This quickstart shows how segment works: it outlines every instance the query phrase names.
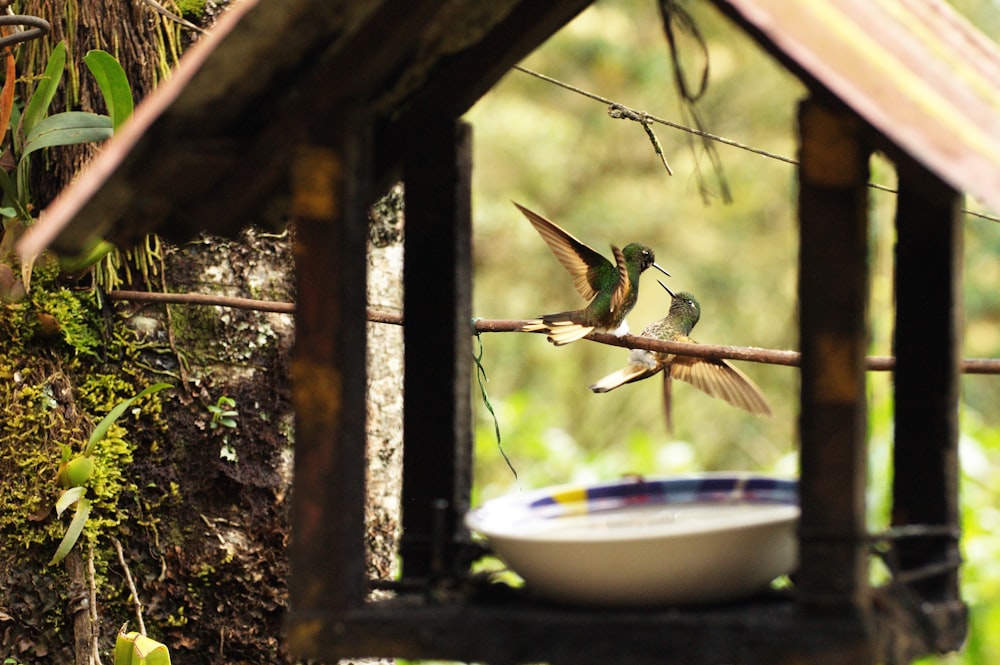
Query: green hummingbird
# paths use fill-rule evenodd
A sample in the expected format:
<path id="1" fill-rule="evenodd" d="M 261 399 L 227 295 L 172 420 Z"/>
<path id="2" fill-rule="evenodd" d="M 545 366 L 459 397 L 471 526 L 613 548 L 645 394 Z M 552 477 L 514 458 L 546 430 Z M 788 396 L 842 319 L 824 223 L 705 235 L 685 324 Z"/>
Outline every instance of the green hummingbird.
<path id="1" fill-rule="evenodd" d="M 725 360 L 699 358 L 635 349 L 630 352 L 628 366 L 604 377 L 589 387 L 595 393 L 607 392 L 627 383 L 647 378 L 664 371 L 663 396 L 667 427 L 671 430 L 671 385 L 674 378 L 688 382 L 709 395 L 723 400 L 754 415 L 771 416 L 771 409 L 760 388 L 746 375 Z M 640 336 L 671 341 L 697 343 L 688 336 L 700 318 L 700 306 L 694 296 L 686 292 L 675 294 L 658 279 L 659 284 L 672 296 L 671 304 L 667 316 L 646 326 Z"/>
<path id="2" fill-rule="evenodd" d="M 620 249 L 612 244 L 613 263 L 546 218 L 514 202 L 517 207 L 540 234 L 562 265 L 569 271 L 577 290 L 583 298 L 589 301 L 587 306 L 581 309 L 542 315 L 539 319 L 529 320 L 521 329 L 525 331 L 544 331 L 548 333 L 548 340 L 558 346 L 568 344 L 581 338 L 593 331 L 609 331 L 620 337 L 630 332 L 624 318 L 634 306 L 638 296 L 640 274 L 652 265 L 669 277 L 667 272 L 656 263 L 653 249 L 638 243 L 631 243 Z"/>

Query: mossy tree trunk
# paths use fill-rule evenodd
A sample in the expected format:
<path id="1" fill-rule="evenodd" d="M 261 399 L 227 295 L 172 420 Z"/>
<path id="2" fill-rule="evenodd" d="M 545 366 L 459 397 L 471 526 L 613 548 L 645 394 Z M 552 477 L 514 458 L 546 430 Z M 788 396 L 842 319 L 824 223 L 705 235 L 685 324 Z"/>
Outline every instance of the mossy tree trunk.
<path id="1" fill-rule="evenodd" d="M 281 628 L 286 607 L 288 508 L 292 474 L 293 419 L 290 413 L 287 356 L 295 333 L 292 315 L 216 307 L 97 301 L 67 284 L 39 279 L 37 293 L 16 309 L 0 303 L 0 378 L 8 384 L 0 393 L 0 406 L 26 414 L 21 421 L 0 423 L 0 472 L 11 500 L 0 523 L 0 656 L 21 663 L 90 663 L 95 638 L 105 663 L 119 627 L 127 620 L 135 630 L 138 600 L 150 636 L 169 645 L 176 663 L 286 662 Z M 369 327 L 369 504 L 366 522 L 370 576 L 384 578 L 393 575 L 398 525 L 401 445 L 402 330 L 379 323 Z M 176 248 L 164 248 L 141 286 L 157 290 L 196 292 L 294 302 L 291 274 L 293 262 L 288 238 L 249 231 L 236 241 L 207 237 Z M 103 48 L 120 57 L 139 100 L 162 78 L 160 39 L 168 25 L 143 2 L 105 3 L 94 0 L 33 0 L 19 10 L 48 18 L 56 28 L 47 44 L 24 49 L 19 71 L 41 71 L 50 45 L 66 37 L 75 63 L 89 48 Z M 95 516 L 71 554 L 69 567 L 45 565 L 69 519 L 53 513 L 60 442 L 77 448 L 111 404 L 158 380 L 176 387 L 159 395 L 163 411 L 146 402 L 115 431 L 117 488 L 95 500 Z M 401 308 L 401 191 L 396 190 L 375 216 L 368 273 L 371 307 Z M 65 150 L 44 169 L 37 169 L 36 206 L 41 207 L 72 178 L 88 155 Z M 78 88 L 63 91 L 65 108 L 98 110 L 95 92 L 81 75 Z M 81 579 L 96 590 L 96 608 L 78 586 Z M 49 331 L 39 326 L 35 315 L 49 315 L 56 323 Z M 134 599 L 124 581 L 126 566 L 136 582 Z M 237 413 L 226 424 L 217 415 L 222 406 Z M 112 537 L 123 545 L 120 560 L 111 544 Z M 93 562 L 93 583 L 85 569 Z"/>
<path id="2" fill-rule="evenodd" d="M 124 2 L 107 2 L 103 0 L 26 0 L 19 9 L 20 13 L 45 18 L 53 28 L 48 36 L 21 45 L 18 54 L 18 75 L 23 82 L 18 92 L 22 99 L 26 98 L 46 66 L 48 55 L 59 41 L 66 41 L 68 53 L 64 82 L 53 101 L 52 112 L 78 110 L 105 113 L 102 97 L 94 79 L 87 72 L 82 60 L 90 49 L 102 49 L 116 57 L 124 68 L 136 101 L 141 100 L 166 76 L 175 64 L 185 41 L 179 25 L 154 10 L 150 3 L 139 0 Z M 51 151 L 43 168 L 35 168 L 31 184 L 35 209 L 43 209 L 97 150 L 92 144 L 82 144 Z"/>

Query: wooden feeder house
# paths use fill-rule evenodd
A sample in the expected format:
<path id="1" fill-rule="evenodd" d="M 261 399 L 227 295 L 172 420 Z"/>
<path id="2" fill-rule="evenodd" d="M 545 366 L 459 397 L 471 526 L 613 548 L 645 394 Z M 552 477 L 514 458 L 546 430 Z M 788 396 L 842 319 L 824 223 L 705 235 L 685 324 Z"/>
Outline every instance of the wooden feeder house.
<path id="1" fill-rule="evenodd" d="M 723 12 L 803 81 L 810 93 L 798 109 L 798 186 L 801 383 L 800 567 L 794 593 L 699 609 L 625 610 L 568 608 L 538 603 L 515 592 L 497 595 L 465 578 L 469 563 L 481 553 L 461 523 L 469 505 L 472 459 L 470 323 L 472 286 L 471 129 L 459 117 L 512 67 L 588 5 L 589 0 L 479 2 L 475 0 L 242 0 L 185 56 L 177 72 L 140 106 L 133 118 L 21 242 L 25 255 L 49 246 L 74 253 L 101 236 L 128 244 L 151 230 L 182 241 L 203 230 L 232 234 L 261 210 L 288 210 L 296 223 L 295 467 L 289 640 L 302 658 L 392 657 L 508 663 L 780 663 L 851 664 L 897 662 L 961 647 L 967 614 L 958 592 L 958 414 L 960 358 L 961 201 L 965 191 L 1000 211 L 1000 51 L 939 0 L 711 0 Z M 397 177 L 406 185 L 404 447 L 401 576 L 388 599 L 370 600 L 364 549 L 366 367 L 365 254 L 369 204 Z M 895 428 L 890 545 L 899 563 L 888 586 L 869 585 L 870 536 L 864 523 L 867 457 L 865 381 L 869 156 L 877 149 L 892 158 L 900 175 L 896 224 Z M 927 302 L 936 302 L 937 318 L 924 315 Z"/>

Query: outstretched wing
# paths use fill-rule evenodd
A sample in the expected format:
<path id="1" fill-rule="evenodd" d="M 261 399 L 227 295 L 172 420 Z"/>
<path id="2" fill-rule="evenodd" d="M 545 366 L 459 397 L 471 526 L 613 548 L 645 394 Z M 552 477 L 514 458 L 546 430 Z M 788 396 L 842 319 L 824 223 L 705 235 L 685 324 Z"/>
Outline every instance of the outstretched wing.
<path id="1" fill-rule="evenodd" d="M 631 285 L 624 253 L 616 246 L 612 245 L 611 248 L 615 259 L 618 276 L 617 285 L 611 296 L 610 308 L 609 312 L 614 312 L 621 308 L 625 301 Z"/>
<path id="2" fill-rule="evenodd" d="M 715 360 L 678 356 L 673 359 L 670 372 L 672 377 L 687 382 L 711 396 L 725 401 L 754 415 L 763 416 L 771 416 L 771 410 L 766 398 L 758 386 L 745 374 L 724 360 Z"/>
<path id="3" fill-rule="evenodd" d="M 517 207 L 540 234 L 556 257 L 571 275 L 575 288 L 585 300 L 591 301 L 597 293 L 600 285 L 598 276 L 612 268 L 610 262 L 600 254 L 574 237 L 551 221 L 515 202 Z M 624 270 L 624 257 L 617 257 L 619 271 Z"/>

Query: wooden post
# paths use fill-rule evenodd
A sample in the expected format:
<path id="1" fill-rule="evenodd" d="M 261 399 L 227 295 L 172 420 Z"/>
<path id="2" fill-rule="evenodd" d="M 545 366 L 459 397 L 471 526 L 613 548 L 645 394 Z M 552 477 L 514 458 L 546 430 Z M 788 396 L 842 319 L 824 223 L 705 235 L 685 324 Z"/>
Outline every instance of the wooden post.
<path id="1" fill-rule="evenodd" d="M 865 525 L 866 447 L 866 403 L 864 360 L 867 340 L 866 309 L 868 290 L 867 240 L 867 188 L 869 151 L 862 136 L 863 124 L 852 114 L 810 98 L 799 109 L 801 148 L 799 207 L 801 241 L 799 275 L 801 356 L 801 514 L 799 590 L 806 605 L 846 609 L 852 605 L 862 611 L 868 606 L 867 543 Z"/>
<path id="2" fill-rule="evenodd" d="M 923 602 L 957 601 L 959 597 L 958 579 L 959 483 L 958 444 L 959 369 L 961 358 L 961 262 L 962 252 L 961 195 L 913 164 L 901 170 L 897 206 L 895 368 L 895 434 L 892 525 L 923 525 L 943 528 L 941 533 L 926 537 L 906 537 L 897 543 L 899 563 L 903 571 L 941 564 L 956 566 L 912 584 Z M 957 647 L 954 629 L 943 644 L 930 644 L 931 648 L 948 649 Z M 964 626 L 956 637 L 959 644 L 964 633 Z"/>
<path id="3" fill-rule="evenodd" d="M 408 147 L 404 162 L 406 224 L 404 246 L 404 341 L 405 345 L 403 503 L 402 570 L 405 578 L 423 578 L 449 572 L 453 561 L 460 518 L 467 511 L 471 481 L 471 409 L 470 398 L 471 356 L 471 126 L 448 119 L 429 122 Z"/>
<path id="4" fill-rule="evenodd" d="M 293 157 L 292 182 L 297 284 L 296 336 L 292 366 L 296 432 L 292 521 L 290 603 L 296 619 L 288 634 L 295 653 L 315 653 L 323 636 L 308 628 L 311 617 L 326 612 L 343 612 L 365 602 L 364 508 L 366 367 L 365 362 L 366 324 L 366 248 L 371 152 L 371 123 L 360 111 L 329 119 L 332 126 L 339 127 L 335 144 L 299 146 Z"/>

